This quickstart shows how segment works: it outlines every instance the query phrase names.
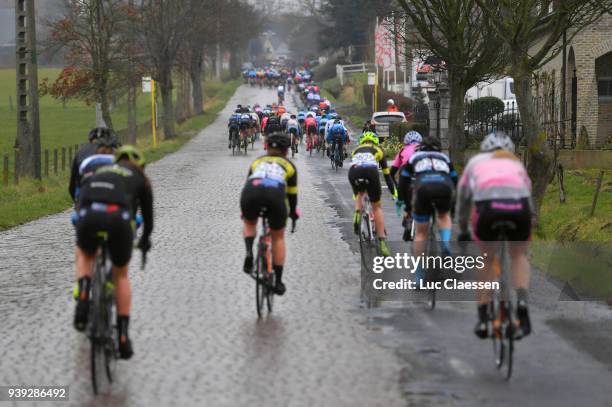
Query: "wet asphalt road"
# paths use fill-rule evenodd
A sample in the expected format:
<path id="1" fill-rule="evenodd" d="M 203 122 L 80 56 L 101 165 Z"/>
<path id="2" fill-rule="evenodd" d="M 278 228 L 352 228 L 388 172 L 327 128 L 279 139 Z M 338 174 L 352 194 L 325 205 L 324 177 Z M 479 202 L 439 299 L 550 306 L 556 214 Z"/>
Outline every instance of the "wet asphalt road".
<path id="1" fill-rule="evenodd" d="M 333 174 L 326 159 L 297 155 L 302 216 L 296 234 L 287 236 L 288 254 L 286 273 L 287 295 L 276 299 L 273 315 L 256 320 L 253 282 L 240 271 L 243 253 L 238 200 L 249 162 L 261 151 L 250 152 L 248 157 L 232 157 L 226 148 L 226 119 L 237 103 L 270 103 L 276 98 L 273 91 L 241 87 L 218 120 L 178 152 L 148 167 L 156 195 L 156 229 L 146 271 L 140 271 L 137 255 L 131 273 L 134 294 L 131 331 L 136 353 L 132 361 L 118 363 L 117 380 L 108 394 L 92 396 L 88 364 L 89 347 L 86 338 L 72 329 L 73 231 L 67 213 L 51 216 L 0 234 L 0 385 L 70 385 L 70 405 L 148 406 L 153 405 L 268 406 L 490 406 L 495 405 L 612 406 L 612 322 L 609 309 L 593 303 L 567 302 L 534 303 L 535 334 L 518 344 L 515 376 L 509 384 L 502 380 L 493 366 L 490 344 L 476 340 L 470 332 L 475 317 L 473 303 L 442 303 L 433 313 L 418 303 L 386 303 L 366 310 L 360 302 L 360 270 L 358 248 L 349 228 L 353 205 L 345 169 Z M 385 202 L 390 239 L 400 234 L 389 199 Z M 556 290 L 554 283 L 535 274 L 536 290 Z"/>

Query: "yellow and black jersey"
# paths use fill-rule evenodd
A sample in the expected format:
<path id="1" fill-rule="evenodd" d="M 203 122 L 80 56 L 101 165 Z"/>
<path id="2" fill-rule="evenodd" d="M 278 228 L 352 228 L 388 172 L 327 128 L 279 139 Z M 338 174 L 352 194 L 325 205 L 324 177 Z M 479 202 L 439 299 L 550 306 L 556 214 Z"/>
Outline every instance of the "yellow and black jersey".
<path id="1" fill-rule="evenodd" d="M 384 175 L 389 174 L 389 170 L 385 156 L 384 150 L 378 146 L 369 143 L 365 143 L 354 149 L 352 153 L 352 165 L 360 167 L 369 167 L 378 168 L 380 166 Z"/>
<path id="2" fill-rule="evenodd" d="M 250 166 L 248 178 L 250 180 L 258 179 L 267 180 L 286 186 L 286 193 L 289 195 L 297 195 L 297 170 L 294 164 L 289 160 L 283 157 L 275 156 L 262 156 L 255 160 Z"/>

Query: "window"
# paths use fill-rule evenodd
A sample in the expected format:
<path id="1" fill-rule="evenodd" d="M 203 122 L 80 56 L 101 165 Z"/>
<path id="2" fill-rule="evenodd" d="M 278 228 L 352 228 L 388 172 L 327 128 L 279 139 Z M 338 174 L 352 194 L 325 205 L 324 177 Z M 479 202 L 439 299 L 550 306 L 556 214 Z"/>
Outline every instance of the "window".
<path id="1" fill-rule="evenodd" d="M 605 77 L 603 78 L 599 78 L 598 81 L 598 95 L 599 99 L 612 100 L 612 77 Z"/>

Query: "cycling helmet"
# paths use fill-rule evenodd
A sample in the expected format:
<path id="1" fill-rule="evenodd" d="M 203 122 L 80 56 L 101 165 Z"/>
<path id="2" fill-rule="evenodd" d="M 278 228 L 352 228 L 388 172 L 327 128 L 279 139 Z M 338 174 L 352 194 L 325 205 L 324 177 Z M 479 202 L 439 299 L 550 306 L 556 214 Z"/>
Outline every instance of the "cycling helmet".
<path id="1" fill-rule="evenodd" d="M 412 144 L 417 144 L 421 143 L 423 139 L 421 135 L 421 134 L 416 131 L 413 130 L 406 133 L 403 143 L 407 145 Z"/>
<path id="2" fill-rule="evenodd" d="M 296 115 L 295 114 L 291 114 L 290 118 L 292 119 L 296 119 Z"/>
<path id="3" fill-rule="evenodd" d="M 133 146 L 129 145 L 125 145 L 118 149 L 115 154 L 115 162 L 117 162 L 124 158 L 126 158 L 133 163 L 138 165 L 144 168 L 146 162 L 144 156 Z"/>
<path id="4" fill-rule="evenodd" d="M 96 127 L 89 132 L 89 136 L 88 137 L 90 142 L 97 139 L 104 137 L 108 137 L 108 136 L 112 135 L 112 131 L 108 128 L 104 127 Z"/>
<path id="5" fill-rule="evenodd" d="M 492 151 L 497 149 L 501 149 L 513 152 L 515 147 L 513 142 L 509 136 L 504 132 L 497 131 L 493 131 L 485 137 L 481 143 L 480 148 L 482 152 L 487 152 Z"/>
<path id="6" fill-rule="evenodd" d="M 108 133 L 101 136 L 96 139 L 96 143 L 97 143 L 99 147 L 106 147 L 114 149 L 118 148 L 121 145 L 118 140 L 116 136 L 110 130 Z"/>
<path id="7" fill-rule="evenodd" d="M 363 133 L 359 140 L 359 144 L 370 143 L 377 145 L 379 144 L 379 140 L 376 134 L 368 131 L 368 132 Z"/>
<path id="8" fill-rule="evenodd" d="M 389 99 L 387 102 L 387 104 L 389 104 L 394 105 L 395 103 L 393 99 Z"/>
<path id="9" fill-rule="evenodd" d="M 268 147 L 272 148 L 276 148 L 287 149 L 291 144 L 290 138 L 285 135 L 277 132 L 272 134 L 268 136 L 266 140 Z"/>
<path id="10" fill-rule="evenodd" d="M 431 136 L 425 136 L 419 145 L 418 150 L 421 151 L 441 151 L 441 143 L 439 139 L 435 137 Z"/>

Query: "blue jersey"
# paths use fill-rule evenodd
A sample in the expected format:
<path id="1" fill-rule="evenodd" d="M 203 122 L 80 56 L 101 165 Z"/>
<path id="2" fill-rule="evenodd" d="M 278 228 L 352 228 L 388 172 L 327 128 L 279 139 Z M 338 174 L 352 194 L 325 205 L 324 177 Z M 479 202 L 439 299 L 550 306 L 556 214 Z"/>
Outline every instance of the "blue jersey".
<path id="1" fill-rule="evenodd" d="M 335 135 L 341 135 L 343 143 L 345 143 L 347 139 L 347 133 L 345 128 L 342 124 L 338 123 L 337 123 L 333 125 L 332 126 L 327 135 L 326 140 L 329 144 L 330 143 L 332 142 Z"/>

